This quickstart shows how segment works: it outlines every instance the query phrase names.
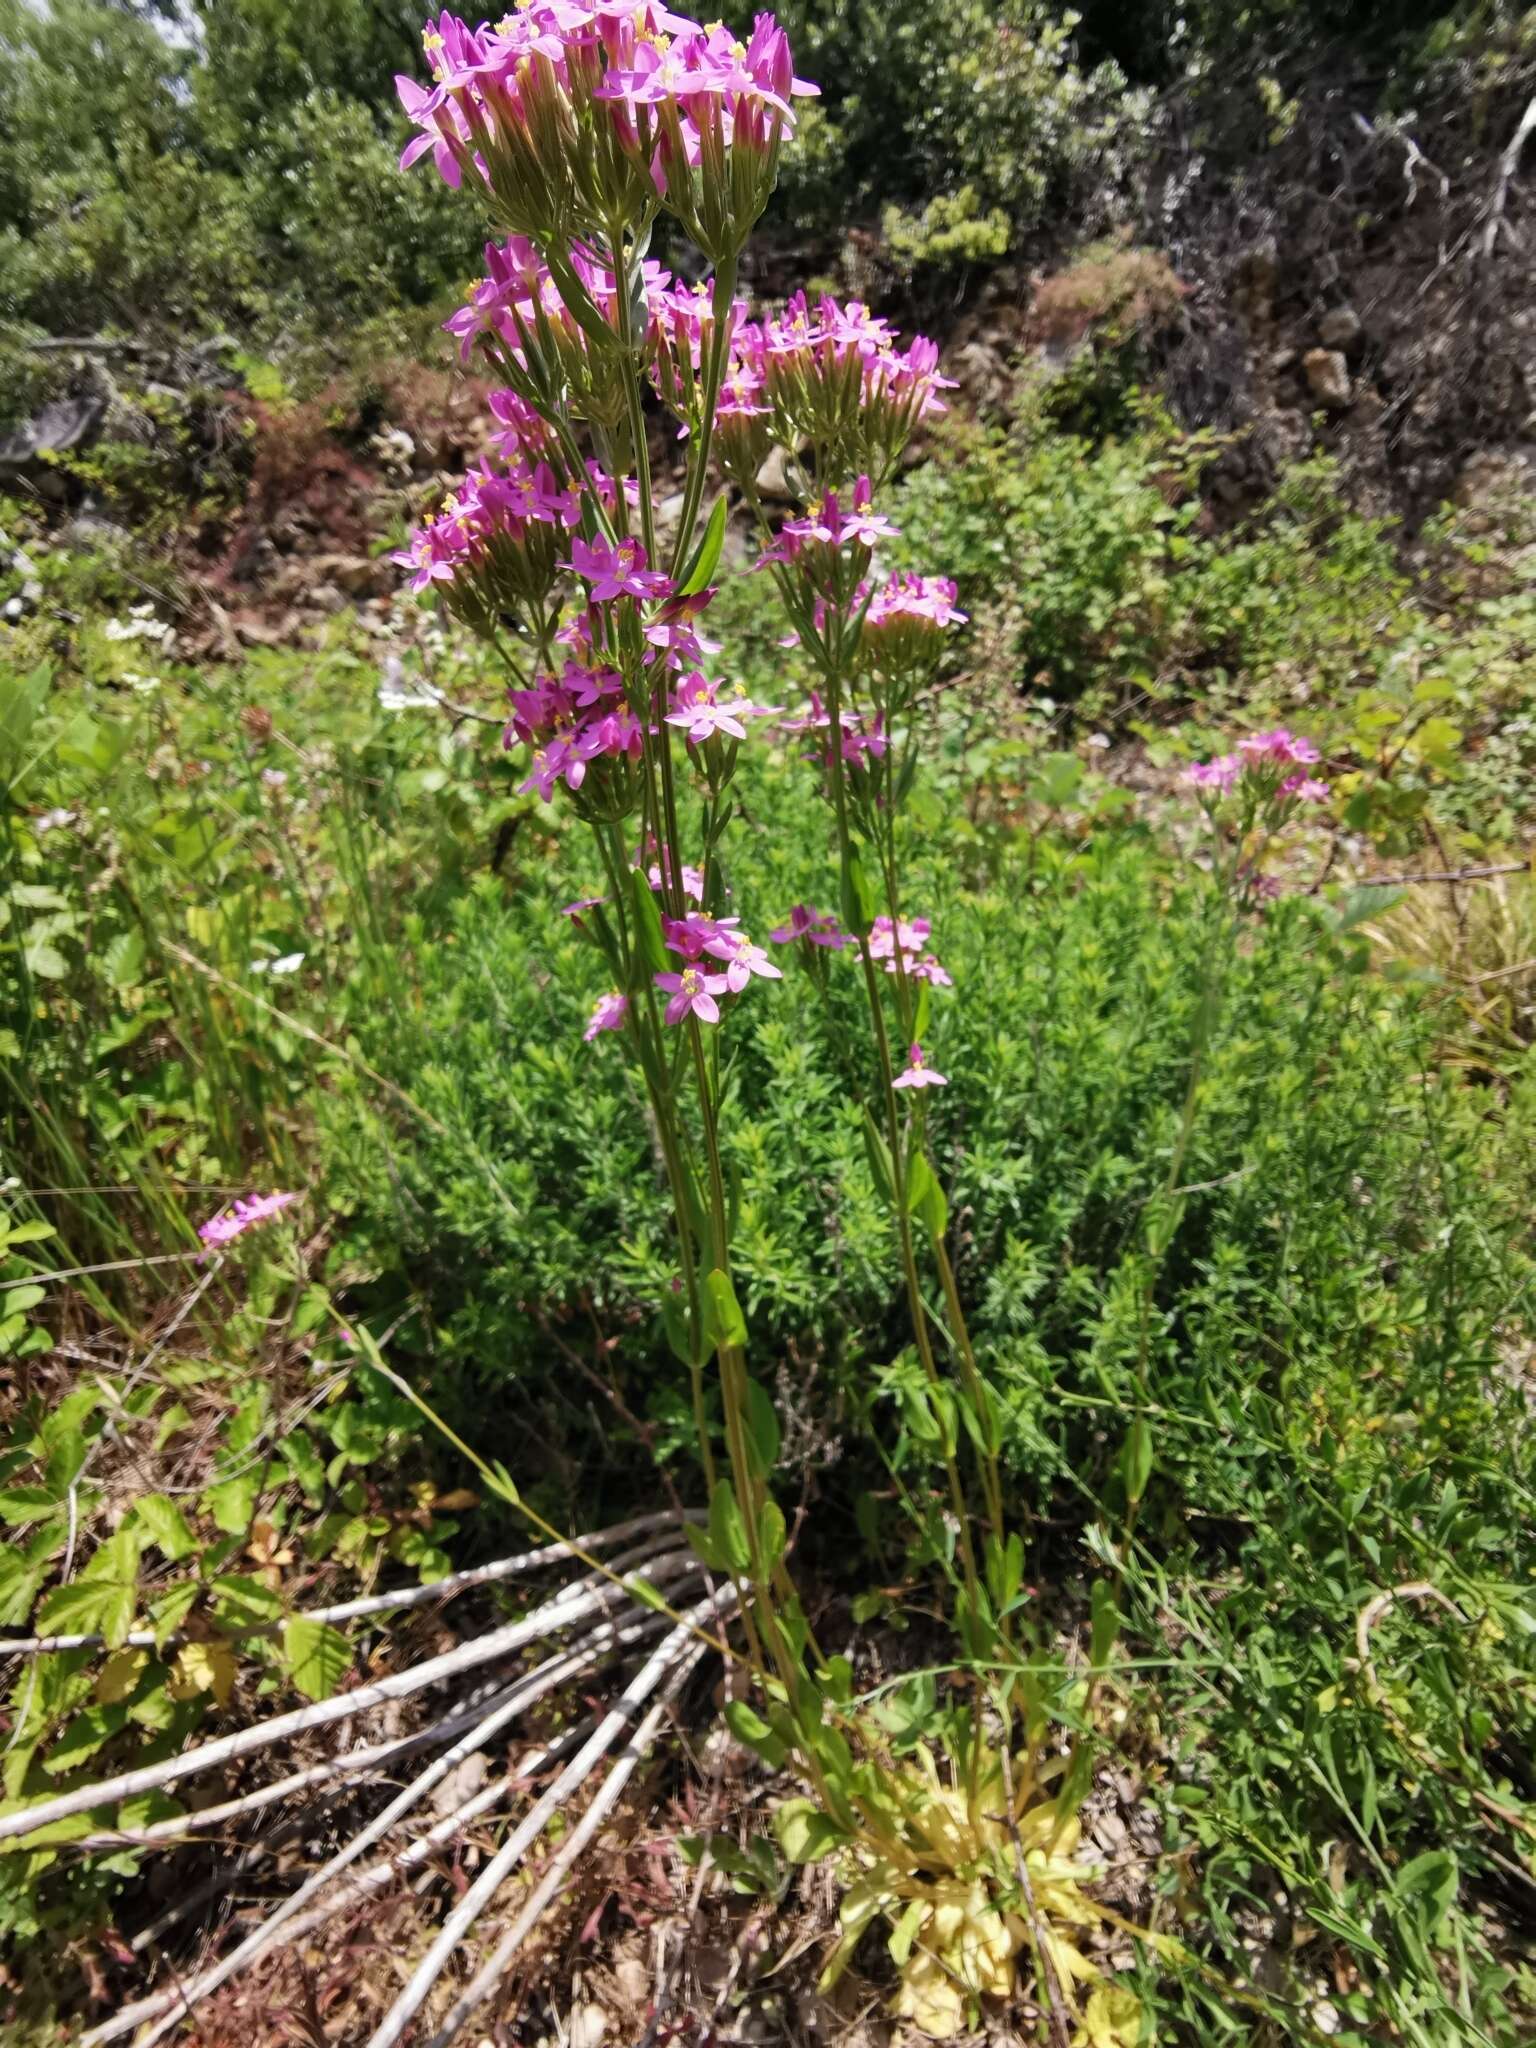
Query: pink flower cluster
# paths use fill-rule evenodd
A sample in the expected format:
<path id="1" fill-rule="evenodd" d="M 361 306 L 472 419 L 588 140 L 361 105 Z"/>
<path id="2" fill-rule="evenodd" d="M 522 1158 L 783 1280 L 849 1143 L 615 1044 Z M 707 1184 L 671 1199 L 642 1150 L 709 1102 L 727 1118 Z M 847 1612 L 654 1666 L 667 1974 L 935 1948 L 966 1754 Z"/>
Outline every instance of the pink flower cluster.
<path id="1" fill-rule="evenodd" d="M 199 1227 L 198 1235 L 205 1247 L 221 1249 L 233 1242 L 250 1229 L 268 1220 L 299 1199 L 298 1193 L 280 1191 L 236 1200 L 229 1208 L 221 1211 Z"/>
<path id="2" fill-rule="evenodd" d="M 1285 727 L 1249 734 L 1239 741 L 1235 751 L 1192 766 L 1185 772 L 1186 783 L 1213 800 L 1243 787 L 1264 801 L 1325 802 L 1331 793 L 1326 781 L 1305 772 L 1321 759 L 1313 741 L 1294 735 Z"/>
<path id="3" fill-rule="evenodd" d="M 405 112 L 422 131 L 401 156 L 405 168 L 430 150 L 441 175 L 456 188 L 468 168 L 485 181 L 502 213 L 525 233 L 549 232 L 563 219 L 593 229 L 616 203 L 637 219 L 657 195 L 691 227 L 697 200 L 692 173 L 701 165 L 722 177 L 727 150 L 760 164 L 769 186 L 779 140 L 793 125 L 792 101 L 817 89 L 794 76 L 787 39 L 771 15 L 760 15 L 745 45 L 718 24 L 707 28 L 650 0 L 532 0 L 492 27 L 472 28 L 446 12 L 422 34 L 434 80 L 430 91 L 401 76 L 396 82 Z"/>
<path id="4" fill-rule="evenodd" d="M 669 997 L 664 1016 L 669 1025 L 681 1023 L 689 1014 L 710 1025 L 719 1021 L 718 996 L 743 993 L 754 976 L 780 980 L 783 974 L 762 949 L 740 931 L 738 918 L 712 919 L 693 912 L 682 919 L 663 918 L 664 943 L 683 963 L 679 970 L 655 973 L 654 982 Z M 723 972 L 711 963 L 723 963 Z"/>
<path id="5" fill-rule="evenodd" d="M 917 422 L 946 410 L 939 393 L 954 384 L 938 374 L 938 347 L 921 335 L 899 349 L 893 329 L 857 300 L 844 305 L 823 296 L 813 308 L 802 291 L 790 299 L 782 316 L 739 326 L 717 417 L 723 461 L 743 481 L 755 476 L 773 443 L 793 448 L 807 437 L 828 453 L 838 473 L 823 480 L 832 483 L 866 465 L 855 459 L 861 451 L 877 459 L 882 478 Z"/>
<path id="6" fill-rule="evenodd" d="M 867 473 L 856 480 L 847 509 L 843 509 L 837 492 L 831 491 L 804 514 L 784 522 L 777 536 L 760 559 L 759 568 L 773 562 L 794 563 L 810 552 L 819 568 L 823 551 L 834 556 L 845 547 L 873 550 L 881 539 L 895 537 L 899 531 L 889 519 L 872 511 L 873 487 Z"/>
<path id="7" fill-rule="evenodd" d="M 927 918 L 902 919 L 897 925 L 887 916 L 881 915 L 874 920 L 865 946 L 871 960 L 883 963 L 886 973 L 895 975 L 899 967 L 909 979 L 927 982 L 936 987 L 953 987 L 952 978 L 926 947 L 932 928 Z"/>
<path id="8" fill-rule="evenodd" d="M 488 460 L 470 473 L 443 509 L 414 532 L 407 548 L 392 555 L 392 561 L 413 571 L 411 589 L 418 593 L 432 586 L 487 580 L 506 587 L 511 595 L 536 601 L 548 591 L 556 566 L 553 536 L 581 523 L 580 493 L 575 486 L 562 484 L 548 462 L 518 456 L 505 471 L 493 471 Z"/>
<path id="9" fill-rule="evenodd" d="M 855 713 L 843 711 L 839 723 L 839 743 L 843 760 L 850 768 L 861 769 L 886 755 L 887 741 L 883 722 L 877 713 L 867 721 Z M 818 691 L 812 690 L 808 709 L 799 716 L 782 721 L 782 730 L 787 734 L 829 732 L 833 721 Z M 829 753 L 823 744 L 803 757 L 830 769 Z"/>
<path id="10" fill-rule="evenodd" d="M 769 931 L 770 941 L 779 944 L 787 944 L 803 939 L 813 946 L 831 950 L 842 950 L 856 946 L 857 942 L 852 936 L 843 932 L 833 914 L 818 912 L 810 905 L 798 904 L 793 907 L 785 924 Z"/>
<path id="11" fill-rule="evenodd" d="M 567 399 L 582 413 L 589 407 L 594 379 L 601 381 L 602 371 L 591 362 L 592 338 L 580 315 L 607 325 L 617 341 L 619 330 L 618 297 L 612 268 L 577 246 L 564 252 L 558 282 L 532 240 L 516 234 L 502 244 L 486 244 L 487 273 L 443 327 L 459 340 L 461 360 L 468 365 L 477 343 L 491 341 L 507 375 L 530 374 L 530 340 L 545 357 L 552 353 L 564 374 Z M 648 328 L 657 332 L 670 313 L 672 275 L 648 258 L 638 268 Z M 552 438 L 530 406 L 525 410 L 548 441 Z"/>

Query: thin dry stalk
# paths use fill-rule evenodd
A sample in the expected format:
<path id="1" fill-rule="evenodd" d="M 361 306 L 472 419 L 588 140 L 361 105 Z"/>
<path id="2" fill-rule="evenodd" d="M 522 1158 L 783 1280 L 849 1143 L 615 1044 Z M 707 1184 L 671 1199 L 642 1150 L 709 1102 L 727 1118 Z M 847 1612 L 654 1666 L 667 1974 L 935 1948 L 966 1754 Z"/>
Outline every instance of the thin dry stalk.
<path id="1" fill-rule="evenodd" d="M 632 1739 L 555 1856 L 493 1952 L 452 2007 L 444 2023 L 428 2044 L 428 2048 L 444 2048 L 495 1990 L 528 1935 L 567 1878 L 573 1865 L 611 1812 L 636 1768 L 648 1753 L 663 1720 L 676 1697 L 704 1654 L 704 1646 L 694 1645 L 674 1669 L 661 1694 L 640 1723 Z"/>
<path id="2" fill-rule="evenodd" d="M 402 1610 L 449 1599 L 466 1590 L 519 1577 L 543 1566 L 662 1529 L 674 1529 L 681 1518 L 670 1510 L 631 1520 L 604 1530 L 483 1565 L 416 1587 L 371 1595 L 324 1607 L 298 1610 L 295 1617 L 333 1625 L 377 1613 Z M 98 1634 L 78 1633 L 0 1640 L 0 1656 L 38 1655 L 84 1648 L 106 1648 L 105 1638 Z M 149 1630 L 132 1631 L 115 1647 L 158 1648 L 186 1640 L 182 1630 L 162 1637 Z"/>
<path id="3" fill-rule="evenodd" d="M 626 1730 L 640 1706 L 671 1673 L 697 1631 L 719 1616 L 734 1593 L 728 1587 L 700 1602 L 667 1636 L 630 1682 L 591 1738 L 515 1829 L 450 1914 L 406 1987 L 369 2040 L 368 2048 L 393 2048 L 425 2001 L 462 1940 L 544 1830 L 551 1816 L 568 1802 Z"/>
<path id="4" fill-rule="evenodd" d="M 158 1764 L 124 1772 L 106 1780 L 81 1787 L 0 1818 L 0 1841 L 22 1837 L 52 1822 L 151 1791 L 412 1694 L 448 1680 L 611 1609 L 624 1589 L 604 1583 L 598 1589 L 565 1591 L 528 1616 L 405 1671 L 217 1739 Z M 645 1575 L 650 1582 L 695 1576 L 701 1567 L 690 1552 L 662 1559 Z"/>

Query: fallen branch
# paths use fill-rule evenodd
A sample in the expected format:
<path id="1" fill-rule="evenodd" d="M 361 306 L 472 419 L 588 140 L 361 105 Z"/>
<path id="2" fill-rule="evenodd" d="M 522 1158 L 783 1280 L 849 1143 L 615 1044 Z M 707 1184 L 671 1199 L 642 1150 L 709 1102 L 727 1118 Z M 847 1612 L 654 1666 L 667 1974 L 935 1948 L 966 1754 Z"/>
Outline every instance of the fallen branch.
<path id="1" fill-rule="evenodd" d="M 1353 888 L 1384 888 L 1436 883 L 1451 884 L 1506 875 L 1532 872 L 1532 860 L 1527 860 L 1471 866 L 1462 869 L 1364 877 L 1350 883 Z"/>
<path id="2" fill-rule="evenodd" d="M 363 1597 L 325 1607 L 298 1610 L 293 1617 L 330 1624 L 446 1600 L 473 1588 L 521 1576 L 546 1564 L 602 1548 L 634 1536 L 677 1526 L 678 1515 L 669 1509 L 622 1523 L 588 1536 L 577 1537 L 468 1570 L 423 1585 Z M 100 1634 L 61 1634 L 0 1640 L 0 1656 L 45 1654 L 68 1650 L 108 1647 Z M 161 1648 L 185 1639 L 181 1630 L 162 1637 L 148 1630 L 133 1631 L 112 1647 Z"/>
<path id="3" fill-rule="evenodd" d="M 565 1881 L 574 1863 L 608 1816 L 638 1765 L 646 1756 L 667 1711 L 704 1654 L 704 1645 L 689 1648 L 579 1821 L 551 1861 L 512 1924 L 451 2009 L 443 2025 L 432 2038 L 427 2048 L 444 2048 L 495 1989 L 525 1939 Z"/>
<path id="4" fill-rule="evenodd" d="M 491 1741 L 521 1712 L 594 1665 L 612 1649 L 642 1633 L 647 1624 L 641 1622 L 621 1631 L 610 1625 L 596 1633 L 594 1641 L 548 1661 L 508 1691 L 474 1727 L 411 1782 L 368 1825 L 286 1899 L 226 1957 L 188 1984 L 183 1982 L 123 2010 L 82 2038 L 81 2048 L 113 2040 L 148 2021 L 156 2021 L 141 2038 L 138 2048 L 148 2048 L 193 2011 L 194 2002 L 212 1993 L 267 1950 L 282 1929 L 423 1800 L 460 1763 Z"/>
<path id="5" fill-rule="evenodd" d="M 211 1741 L 160 1763 L 131 1770 L 0 1817 L 0 1841 L 18 1839 L 52 1822 L 166 1786 L 272 1745 L 413 1694 L 502 1657 L 560 1630 L 609 1611 L 623 1589 L 604 1585 L 597 1589 L 562 1593 L 530 1615 L 410 1669 Z M 649 1583 L 697 1575 L 701 1567 L 690 1552 L 661 1559 L 645 1576 Z"/>
<path id="6" fill-rule="evenodd" d="M 735 1593 L 725 1587 L 698 1604 L 667 1636 L 630 1682 L 587 1743 L 515 1829 L 450 1914 L 408 1984 L 371 2037 L 366 2048 L 394 2048 L 471 1927 L 544 1830 L 553 1814 L 562 1808 L 628 1728 L 641 1705 L 688 1652 L 690 1638 L 720 1616 Z"/>
<path id="7" fill-rule="evenodd" d="M 1500 229 L 1508 231 L 1504 216 L 1510 186 L 1518 171 L 1525 144 L 1536 127 L 1536 96 L 1526 106 L 1521 119 L 1500 159 L 1498 179 L 1488 209 L 1488 217 L 1483 239 L 1482 253 L 1485 259 L 1490 259 L 1494 253 Z"/>

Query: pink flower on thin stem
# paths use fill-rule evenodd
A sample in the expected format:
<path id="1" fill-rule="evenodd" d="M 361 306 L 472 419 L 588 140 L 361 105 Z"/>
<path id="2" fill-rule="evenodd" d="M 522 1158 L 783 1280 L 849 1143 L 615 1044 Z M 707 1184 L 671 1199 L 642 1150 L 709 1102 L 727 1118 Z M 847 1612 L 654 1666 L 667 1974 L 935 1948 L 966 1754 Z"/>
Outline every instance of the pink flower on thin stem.
<path id="1" fill-rule="evenodd" d="M 1195 789 L 1212 791 L 1218 794 L 1227 794 L 1233 787 L 1243 767 L 1242 757 L 1234 753 L 1217 757 L 1211 761 L 1191 765 L 1185 773 L 1185 781 Z"/>
<path id="2" fill-rule="evenodd" d="M 220 1212 L 200 1226 L 198 1236 L 206 1247 L 222 1249 L 253 1227 L 266 1221 L 299 1199 L 298 1193 L 282 1191 L 236 1200 L 230 1208 Z"/>
<path id="3" fill-rule="evenodd" d="M 761 947 L 752 942 L 746 935 L 736 931 L 721 930 L 705 942 L 704 952 L 726 963 L 725 979 L 730 992 L 738 994 L 745 989 L 752 975 L 777 979 L 783 978 L 782 972 L 769 958 Z"/>
<path id="4" fill-rule="evenodd" d="M 600 536 L 590 544 L 578 537 L 572 541 L 570 562 L 559 565 L 580 576 L 590 584 L 593 602 L 607 602 L 624 595 L 640 600 L 665 594 L 672 588 L 666 576 L 648 569 L 645 547 L 637 539 L 625 538 L 612 545 Z"/>
<path id="5" fill-rule="evenodd" d="M 928 1065 L 920 1045 L 914 1043 L 909 1048 L 909 1063 L 906 1069 L 894 1078 L 892 1084 L 893 1088 L 920 1089 L 947 1085 L 947 1078 Z"/>
<path id="6" fill-rule="evenodd" d="M 715 998 L 729 989 L 726 975 L 711 975 L 691 966 L 678 973 L 656 973 L 653 977 L 655 984 L 671 996 L 665 1011 L 665 1020 L 669 1025 L 678 1023 L 691 1014 L 704 1023 L 713 1024 L 719 1022 L 719 1009 Z"/>
<path id="7" fill-rule="evenodd" d="M 584 1042 L 592 1042 L 601 1032 L 622 1030 L 627 1017 L 629 1005 L 628 996 L 614 991 L 600 997 L 594 1007 L 583 1033 Z"/>
<path id="8" fill-rule="evenodd" d="M 773 943 L 786 944 L 803 938 L 813 945 L 834 950 L 843 950 L 856 944 L 855 939 L 841 931 L 833 914 L 817 912 L 812 906 L 798 904 L 793 906 L 786 924 L 770 930 L 769 937 Z"/>

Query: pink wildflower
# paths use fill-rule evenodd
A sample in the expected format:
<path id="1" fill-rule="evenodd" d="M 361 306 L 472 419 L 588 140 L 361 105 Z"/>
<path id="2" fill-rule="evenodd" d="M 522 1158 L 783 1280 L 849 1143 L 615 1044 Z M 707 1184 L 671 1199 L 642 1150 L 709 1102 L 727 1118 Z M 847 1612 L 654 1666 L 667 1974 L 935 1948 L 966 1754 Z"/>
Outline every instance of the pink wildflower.
<path id="1" fill-rule="evenodd" d="M 763 949 L 738 931 L 722 929 L 704 943 L 704 952 L 726 963 L 725 980 L 731 992 L 739 994 L 745 989 L 752 975 L 777 979 L 782 978 L 782 970 L 773 964 Z"/>
<path id="2" fill-rule="evenodd" d="M 909 1048 L 909 1065 L 893 1079 L 892 1086 L 896 1088 L 920 1089 L 947 1085 L 947 1078 L 928 1065 L 920 1045 L 914 1043 Z"/>
<path id="3" fill-rule="evenodd" d="M 1196 763 L 1188 768 L 1185 775 L 1186 782 L 1195 788 L 1225 794 L 1233 788 L 1244 764 L 1238 754 L 1226 754 L 1205 763 Z"/>
<path id="4" fill-rule="evenodd" d="M 817 912 L 812 906 L 798 904 L 793 906 L 786 924 L 770 931 L 769 938 L 773 943 L 786 944 L 803 938 L 813 945 L 834 950 L 845 949 L 857 943 L 851 936 L 841 931 L 833 914 Z"/>
<path id="5" fill-rule="evenodd" d="M 572 541 L 571 560 L 560 565 L 585 579 L 591 585 L 591 596 L 594 602 L 607 602 L 626 595 L 639 600 L 666 594 L 672 586 L 664 575 L 648 569 L 645 549 L 640 541 L 627 537 L 613 544 L 600 537 L 590 544 L 577 537 Z"/>
<path id="6" fill-rule="evenodd" d="M 600 997 L 594 1007 L 583 1033 L 584 1042 L 592 1042 L 601 1032 L 622 1030 L 627 1017 L 630 999 L 622 993 L 612 992 Z"/>
<path id="7" fill-rule="evenodd" d="M 245 1233 L 249 1229 L 266 1221 L 299 1199 L 295 1192 L 274 1192 L 236 1200 L 230 1208 L 220 1212 L 200 1226 L 198 1236 L 208 1248 L 223 1248 Z"/>
<path id="8" fill-rule="evenodd" d="M 715 998 L 728 989 L 727 976 L 708 974 L 690 965 L 680 973 L 655 973 L 654 983 L 671 997 L 665 1009 L 665 1020 L 669 1025 L 678 1023 L 691 1014 L 702 1022 L 712 1024 L 719 1021 L 719 1009 Z"/>

